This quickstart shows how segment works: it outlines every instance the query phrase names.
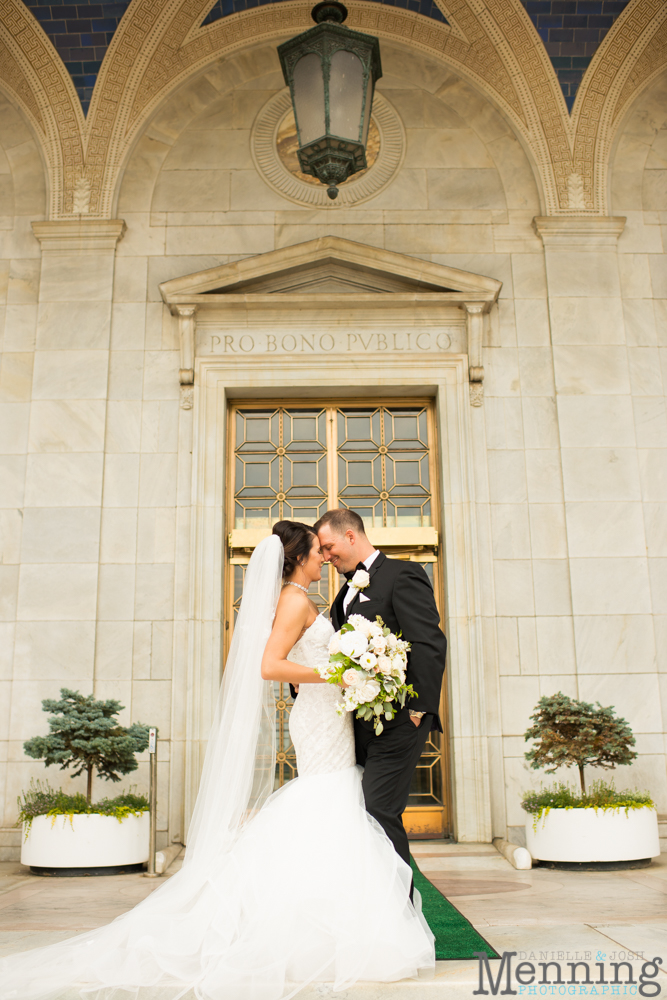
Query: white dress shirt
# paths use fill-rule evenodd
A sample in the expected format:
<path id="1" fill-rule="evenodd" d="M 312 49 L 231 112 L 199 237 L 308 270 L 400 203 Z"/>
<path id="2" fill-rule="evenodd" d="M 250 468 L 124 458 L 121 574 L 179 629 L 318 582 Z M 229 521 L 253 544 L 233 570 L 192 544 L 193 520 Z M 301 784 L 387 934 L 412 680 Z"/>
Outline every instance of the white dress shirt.
<path id="1" fill-rule="evenodd" d="M 348 590 L 344 597 L 343 608 L 345 614 L 348 606 L 358 592 L 357 588 L 353 586 L 350 579 L 348 582 Z M 369 570 L 375 560 L 380 553 L 379 550 L 374 550 L 363 562 L 366 569 Z"/>

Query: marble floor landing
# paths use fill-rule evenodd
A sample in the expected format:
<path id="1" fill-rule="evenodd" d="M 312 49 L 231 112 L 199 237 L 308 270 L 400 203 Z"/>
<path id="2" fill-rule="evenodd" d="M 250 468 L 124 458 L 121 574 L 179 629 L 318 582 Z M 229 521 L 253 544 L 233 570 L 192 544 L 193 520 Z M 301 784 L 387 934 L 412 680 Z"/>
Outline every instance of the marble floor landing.
<path id="1" fill-rule="evenodd" d="M 565 984 L 572 974 L 567 962 L 588 961 L 593 981 L 599 976 L 595 962 L 604 961 L 608 980 L 612 974 L 609 964 L 629 958 L 637 980 L 644 962 L 659 955 L 665 962 L 658 978 L 663 996 L 667 990 L 667 855 L 663 854 L 647 869 L 598 873 L 573 873 L 534 868 L 530 871 L 516 871 L 491 845 L 438 842 L 415 842 L 411 849 L 421 869 L 451 900 L 498 952 L 517 951 L 515 961 L 560 961 Z M 147 896 L 161 882 L 134 875 L 109 878 L 55 879 L 35 877 L 17 863 L 0 862 L 0 955 L 54 942 L 109 921 Z M 332 994 L 332 1000 L 442 1000 L 471 997 L 478 986 L 477 961 L 438 962 L 434 980 L 390 984 L 362 984 L 334 995 L 327 984 L 315 985 L 300 993 L 300 1000 L 319 1000 Z M 637 995 L 638 985 L 603 986 L 523 986 L 512 983 L 519 995 Z M 178 859 L 164 877 L 170 877 L 180 867 Z M 492 973 L 497 974 L 498 962 L 490 964 Z M 624 980 L 628 971 L 624 966 L 619 973 Z M 159 992 L 152 993 L 153 1000 L 162 1000 Z"/>

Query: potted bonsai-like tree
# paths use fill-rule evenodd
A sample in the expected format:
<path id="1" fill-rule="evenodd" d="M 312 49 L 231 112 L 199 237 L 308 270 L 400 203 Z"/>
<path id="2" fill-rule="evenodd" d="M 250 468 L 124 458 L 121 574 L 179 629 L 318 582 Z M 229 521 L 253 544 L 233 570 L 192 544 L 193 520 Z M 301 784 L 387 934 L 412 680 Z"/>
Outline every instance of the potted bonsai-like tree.
<path id="1" fill-rule="evenodd" d="M 29 756 L 44 760 L 46 766 L 59 765 L 62 771 L 73 766 L 73 776 L 87 774 L 87 794 L 69 795 L 34 782 L 19 800 L 19 820 L 24 832 L 21 861 L 35 873 L 61 875 L 110 874 L 139 869 L 149 856 L 149 806 L 147 798 L 130 793 L 92 803 L 93 774 L 115 782 L 138 767 L 135 755 L 148 747 L 149 728 L 137 722 L 127 728 L 120 726 L 116 717 L 123 707 L 117 700 L 98 701 L 92 696 L 62 688 L 60 700 L 45 699 L 42 703 L 43 710 L 51 713 L 48 736 L 38 736 L 24 743 L 24 750 Z"/>
<path id="2" fill-rule="evenodd" d="M 644 867 L 660 852 L 657 812 L 649 794 L 631 790 L 617 791 L 612 784 L 598 780 L 587 790 L 585 782 L 585 767 L 591 766 L 609 769 L 632 762 L 636 757 L 634 736 L 626 721 L 616 716 L 613 708 L 576 700 L 560 692 L 540 699 L 531 718 L 534 724 L 524 734 L 525 740 L 535 740 L 534 746 L 524 754 L 532 768 L 545 768 L 546 773 L 553 773 L 561 766 L 576 766 L 579 773 L 580 790 L 561 783 L 524 794 L 522 805 L 528 816 L 526 823 L 526 845 L 532 857 L 553 867 L 576 868 Z"/>

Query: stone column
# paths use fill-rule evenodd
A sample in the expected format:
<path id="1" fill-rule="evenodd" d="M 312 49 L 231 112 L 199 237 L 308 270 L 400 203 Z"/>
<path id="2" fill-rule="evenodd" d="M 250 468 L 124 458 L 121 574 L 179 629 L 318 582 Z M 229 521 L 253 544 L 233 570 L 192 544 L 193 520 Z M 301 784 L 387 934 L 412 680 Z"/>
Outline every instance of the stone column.
<path id="1" fill-rule="evenodd" d="M 27 445 L 27 462 L 18 599 L 12 730 L 19 760 L 21 742 L 44 729 L 41 698 L 57 696 L 61 686 L 93 693 L 95 682 L 94 665 L 98 603 L 103 597 L 99 572 L 111 305 L 116 245 L 125 229 L 123 220 L 33 222 L 34 235 L 41 244 L 42 256 L 38 298 L 34 370 Z M 14 772 L 18 785 L 25 788 L 31 771 L 42 775 L 43 764 L 19 764 Z"/>
<path id="2" fill-rule="evenodd" d="M 562 596 L 570 603 L 574 626 L 577 677 L 571 688 L 582 699 L 615 706 L 637 733 L 659 733 L 660 723 L 645 707 L 659 705 L 652 618 L 652 606 L 643 499 L 651 499 L 651 473 L 637 444 L 637 422 L 634 413 L 649 395 L 662 395 L 657 351 L 633 345 L 626 334 L 619 269 L 618 241 L 624 227 L 625 218 L 553 219 L 537 218 L 534 225 L 544 244 L 545 252 L 565 508 L 570 593 Z"/>

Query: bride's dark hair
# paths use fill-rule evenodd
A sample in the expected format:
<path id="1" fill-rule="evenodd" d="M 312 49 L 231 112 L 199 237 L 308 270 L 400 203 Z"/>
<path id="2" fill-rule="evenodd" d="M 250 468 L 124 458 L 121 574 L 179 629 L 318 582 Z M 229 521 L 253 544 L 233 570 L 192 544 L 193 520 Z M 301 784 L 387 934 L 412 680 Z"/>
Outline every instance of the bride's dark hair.
<path id="1" fill-rule="evenodd" d="M 314 538 L 317 534 L 312 527 L 297 521 L 281 520 L 274 525 L 272 533 L 280 538 L 284 551 L 283 578 L 288 578 L 294 571 L 301 560 L 306 559 L 310 553 Z"/>

